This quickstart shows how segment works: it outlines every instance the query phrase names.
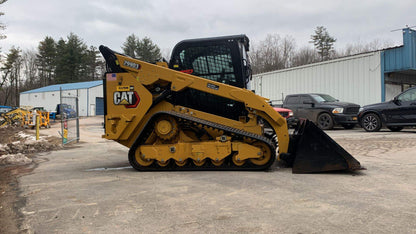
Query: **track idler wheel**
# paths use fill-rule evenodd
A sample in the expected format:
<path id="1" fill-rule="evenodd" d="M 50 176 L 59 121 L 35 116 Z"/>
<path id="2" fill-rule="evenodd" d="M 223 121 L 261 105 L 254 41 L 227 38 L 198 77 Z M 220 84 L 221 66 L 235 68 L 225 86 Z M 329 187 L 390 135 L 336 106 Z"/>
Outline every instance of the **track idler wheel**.
<path id="1" fill-rule="evenodd" d="M 185 160 L 179 161 L 175 161 L 176 165 L 181 167 L 186 165 L 188 160 L 187 159 Z"/>
<path id="2" fill-rule="evenodd" d="M 268 163 L 271 158 L 272 152 L 271 154 L 271 150 L 266 143 L 262 142 L 256 142 L 252 144 L 254 145 L 253 146 L 260 148 L 262 152 L 261 153 L 262 155 L 258 158 L 254 158 L 250 159 L 250 162 L 258 166 L 264 165 L 264 164 Z"/>
<path id="3" fill-rule="evenodd" d="M 178 124 L 175 118 L 172 116 L 165 115 L 158 118 L 158 119 L 155 123 L 155 127 L 154 127 L 156 135 L 160 138 L 164 140 L 168 140 L 172 139 L 176 136 L 179 131 Z"/>
<path id="4" fill-rule="evenodd" d="M 166 167 L 168 164 L 169 166 L 170 160 L 166 160 L 166 161 L 161 162 L 163 161 L 157 161 L 157 164 L 162 167 Z"/>
<path id="5" fill-rule="evenodd" d="M 198 160 L 193 160 L 194 165 L 199 167 L 204 165 L 206 161 L 206 159 L 201 160 L 197 161 Z"/>
<path id="6" fill-rule="evenodd" d="M 135 161 L 140 165 L 146 167 L 151 165 L 154 161 L 153 159 L 146 159 L 144 155 L 139 151 L 141 150 L 136 150 L 135 155 Z"/>
<path id="7" fill-rule="evenodd" d="M 215 166 L 220 166 L 224 163 L 225 159 L 220 160 L 216 159 L 218 160 L 211 159 L 211 163 Z"/>
<path id="8" fill-rule="evenodd" d="M 234 165 L 238 166 L 242 166 L 244 165 L 246 160 L 240 160 L 237 155 L 238 154 L 234 154 L 232 157 L 232 161 Z"/>

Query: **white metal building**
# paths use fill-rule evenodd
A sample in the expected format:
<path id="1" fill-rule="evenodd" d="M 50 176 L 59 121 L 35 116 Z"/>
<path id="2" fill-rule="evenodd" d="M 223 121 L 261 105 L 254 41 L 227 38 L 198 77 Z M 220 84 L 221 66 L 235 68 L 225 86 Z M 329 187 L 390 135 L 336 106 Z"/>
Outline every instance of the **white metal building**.
<path id="1" fill-rule="evenodd" d="M 55 111 L 57 106 L 60 102 L 60 90 L 62 87 L 62 96 L 69 97 L 78 97 L 79 109 L 79 116 L 89 116 L 102 115 L 104 110 L 103 93 L 103 83 L 102 79 L 97 81 L 93 81 L 73 83 L 61 84 L 53 85 L 27 91 L 20 93 L 20 106 L 25 106 L 42 107 L 48 111 Z"/>
<path id="2" fill-rule="evenodd" d="M 254 75 L 252 83 L 252 88 L 261 96 L 274 100 L 278 103 L 288 94 L 303 93 L 326 93 L 342 101 L 350 102 L 365 105 L 389 100 L 406 88 L 416 85 L 416 31 L 407 28 L 403 30 L 403 39 L 404 45 L 373 52 L 366 53 L 292 68 Z"/>

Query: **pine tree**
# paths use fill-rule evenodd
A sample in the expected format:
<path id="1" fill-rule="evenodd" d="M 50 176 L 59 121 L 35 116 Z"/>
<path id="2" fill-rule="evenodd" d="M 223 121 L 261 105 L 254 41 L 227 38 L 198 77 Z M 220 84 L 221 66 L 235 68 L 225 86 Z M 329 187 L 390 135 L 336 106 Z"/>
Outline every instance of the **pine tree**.
<path id="1" fill-rule="evenodd" d="M 100 75 L 97 71 L 101 65 L 100 66 L 99 57 L 99 52 L 96 47 L 92 46 L 90 46 L 90 48 L 86 51 L 85 60 L 86 70 L 85 72 L 86 80 L 95 80 L 99 78 L 98 76 Z"/>
<path id="2" fill-rule="evenodd" d="M 47 36 L 44 40 L 39 43 L 38 49 L 37 60 L 37 64 L 39 71 L 39 75 L 40 81 L 42 86 L 46 86 L 54 83 L 54 73 L 56 65 L 56 56 L 57 58 L 56 46 L 57 46 L 53 38 Z"/>
<path id="3" fill-rule="evenodd" d="M 64 83 L 67 79 L 67 75 L 66 74 L 68 73 L 66 63 L 67 52 L 66 48 L 66 44 L 65 40 L 61 38 L 57 43 L 56 49 L 57 53 L 57 56 L 55 62 L 55 83 L 60 84 L 60 83 Z"/>
<path id="4" fill-rule="evenodd" d="M 126 42 L 123 43 L 123 45 L 122 49 L 124 54 L 134 58 L 136 58 L 136 56 L 135 52 L 137 48 L 139 41 L 138 37 L 133 34 L 132 34 L 127 37 Z"/>
<path id="5" fill-rule="evenodd" d="M 151 39 L 147 37 L 144 37 L 139 43 L 137 48 L 136 53 L 139 59 L 150 63 L 154 63 L 159 60 L 161 59 L 161 55 L 159 47 L 151 41 Z"/>
<path id="6" fill-rule="evenodd" d="M 122 47 L 124 54 L 125 54 L 131 57 L 140 59 L 140 60 L 151 63 L 155 63 L 156 61 L 160 60 L 162 56 L 161 55 L 160 49 L 157 45 L 153 43 L 151 39 L 147 37 L 144 37 L 141 41 L 136 35 L 132 34 L 131 35 L 127 37 L 125 42 L 123 43 L 123 47 Z"/>
<path id="7" fill-rule="evenodd" d="M 87 65 L 85 64 L 87 51 L 87 47 L 83 41 L 76 35 L 71 32 L 66 41 L 61 38 L 57 44 L 57 55 L 55 71 L 57 83 L 70 83 L 88 80 L 85 74 L 86 69 Z"/>
<path id="8" fill-rule="evenodd" d="M 322 26 L 318 26 L 315 30 L 315 34 L 311 36 L 312 42 L 317 50 L 321 58 L 321 61 L 324 61 L 330 59 L 330 54 L 333 50 L 333 45 L 335 41 L 336 43 L 336 39 L 330 36 L 326 28 Z"/>

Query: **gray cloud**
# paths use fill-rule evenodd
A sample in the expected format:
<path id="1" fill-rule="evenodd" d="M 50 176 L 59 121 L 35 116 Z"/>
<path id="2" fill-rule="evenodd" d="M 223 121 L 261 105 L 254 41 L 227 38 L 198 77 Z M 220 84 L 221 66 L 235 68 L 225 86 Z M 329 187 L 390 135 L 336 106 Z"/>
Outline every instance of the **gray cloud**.
<path id="1" fill-rule="evenodd" d="M 328 1 L 324 0 L 306 1 L 259 0 L 255 1 L 229 0 L 194 1 L 176 0 L 153 0 L 95 1 L 75 0 L 69 1 L 39 0 L 35 1 L 25 0 L 16 1 L 10 0 L 3 4 L 1 9 L 5 14 L 0 20 L 7 25 L 7 29 L 4 33 L 9 37 L 0 42 L 3 54 L 13 45 L 23 49 L 30 48 L 36 48 L 39 42 L 47 36 L 51 36 L 56 39 L 65 38 L 71 31 L 81 37 L 87 45 L 98 46 L 104 44 L 118 51 L 126 37 L 133 33 L 141 37 L 148 36 L 163 49 L 172 48 L 178 41 L 189 38 L 217 36 L 235 34 L 247 34 L 254 42 L 262 40 L 270 33 L 275 33 L 294 37 L 299 47 L 307 45 L 316 26 L 322 25 L 326 27 L 331 35 L 337 38 L 336 46 L 340 48 L 358 41 L 365 43 L 377 39 L 381 41 L 390 41 L 396 44 L 401 44 L 401 32 L 389 32 L 396 29 L 416 24 L 414 1 L 406 0 L 395 2 L 385 0 L 359 1 L 355 0 L 347 1 Z"/>

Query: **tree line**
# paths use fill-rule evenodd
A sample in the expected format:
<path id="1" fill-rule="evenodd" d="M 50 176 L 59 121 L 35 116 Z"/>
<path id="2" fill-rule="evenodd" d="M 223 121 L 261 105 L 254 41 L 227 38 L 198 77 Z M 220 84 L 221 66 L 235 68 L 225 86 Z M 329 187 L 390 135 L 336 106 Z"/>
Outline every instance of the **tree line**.
<path id="1" fill-rule="evenodd" d="M 335 50 L 334 45 L 336 41 L 336 38 L 332 37 L 324 26 L 317 26 L 310 38 L 312 40 L 308 42 L 314 45 L 312 47 L 306 46 L 299 49 L 296 48 L 295 38 L 288 36 L 283 37 L 278 34 L 268 34 L 265 39 L 253 45 L 250 52 L 250 56 L 253 74 L 257 74 L 267 72 L 300 66 L 313 63 L 325 61 L 338 58 L 366 52 L 378 50 L 392 45 L 385 43 L 381 43 L 378 39 L 366 44 L 360 43 L 349 44 L 342 50 Z"/>
<path id="2" fill-rule="evenodd" d="M 20 92 L 55 84 L 89 81 L 102 79 L 105 69 L 105 62 L 101 56 L 97 48 L 93 46 L 87 46 L 80 37 L 71 32 L 66 39 L 55 40 L 51 37 L 47 36 L 38 45 L 37 50 L 28 50 L 22 51 L 20 48 L 12 47 L 1 62 L 0 70 L 1 74 L 0 87 L 0 95 L 1 105 L 7 105 L 18 106 Z M 160 50 L 158 46 L 153 43 L 150 38 L 146 37 L 140 40 L 135 34 L 128 36 L 122 48 L 124 54 L 149 62 L 155 62 L 161 58 Z"/>
<path id="3" fill-rule="evenodd" d="M 57 40 L 49 36 L 47 36 L 40 42 L 35 50 L 22 50 L 18 47 L 13 46 L 5 55 L 0 57 L 0 105 L 4 105 L 19 106 L 19 96 L 21 92 L 55 84 L 81 82 L 102 79 L 105 69 L 105 62 L 96 47 L 87 45 L 80 37 L 71 32 L 65 39 L 61 38 Z M 122 47 L 123 53 L 150 63 L 160 59 L 161 55 L 159 47 L 152 42 L 150 38 L 146 37 L 140 40 L 135 34 L 129 35 Z M 7 37 L 3 32 L 6 26 L 0 21 L 0 40 Z M 0 0 L 1 5 L 8 0 Z M 5 15 L 1 11 L 0 16 Z"/>
<path id="4" fill-rule="evenodd" d="M 105 69 L 105 63 L 97 48 L 93 46 L 87 46 L 80 37 L 71 32 L 66 39 L 61 38 L 57 40 L 47 36 L 38 44 L 37 50 L 23 50 L 13 46 L 1 61 L 0 72 L 0 104 L 18 106 L 20 92 L 55 84 L 89 81 L 102 79 Z M 327 29 L 321 26 L 316 28 L 315 33 L 310 38 L 315 48 L 307 47 L 296 49 L 295 39 L 290 36 L 281 37 L 277 34 L 270 34 L 263 40 L 253 45 L 249 53 L 253 74 L 261 73 L 303 65 L 374 50 L 381 48 L 381 44 L 377 41 L 364 45 L 359 43 L 347 46 L 344 51 L 334 51 L 334 44 L 337 40 L 328 34 Z M 160 49 L 149 37 L 140 38 L 134 34 L 130 34 L 121 47 L 124 54 L 151 63 L 161 60 L 162 56 Z"/>
<path id="5" fill-rule="evenodd" d="M 99 57 L 99 52 L 96 47 L 92 46 L 88 47 L 76 34 L 70 33 L 66 39 L 56 40 L 48 36 L 40 42 L 36 50 L 27 50 L 23 51 L 17 47 L 12 47 L 2 60 L 2 64 L 0 68 L 1 73 L 0 88 L 0 97 L 3 105 L 8 105 L 19 106 L 19 93 L 24 91 L 54 84 L 80 82 L 101 79 L 101 75 L 104 69 L 104 63 Z"/>

